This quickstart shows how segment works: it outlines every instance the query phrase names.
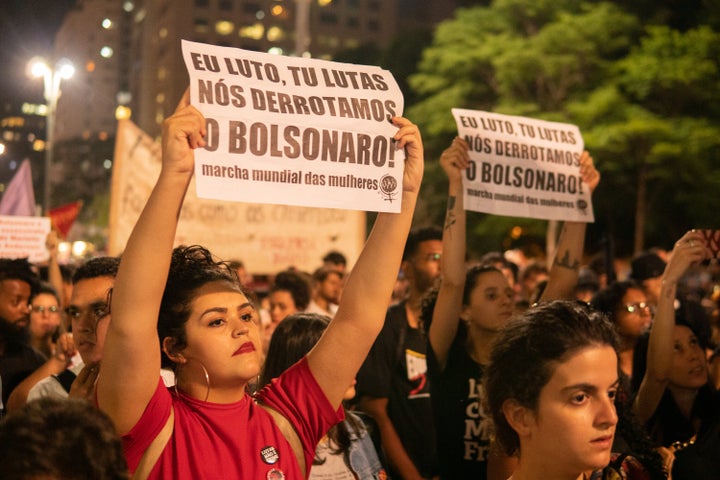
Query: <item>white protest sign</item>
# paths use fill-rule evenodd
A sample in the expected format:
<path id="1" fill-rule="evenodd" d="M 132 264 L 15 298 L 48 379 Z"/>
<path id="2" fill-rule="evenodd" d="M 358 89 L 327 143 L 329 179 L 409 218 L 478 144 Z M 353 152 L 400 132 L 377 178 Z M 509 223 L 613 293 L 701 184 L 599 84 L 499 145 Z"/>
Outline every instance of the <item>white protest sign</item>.
<path id="1" fill-rule="evenodd" d="M 27 258 L 30 263 L 43 263 L 50 257 L 45 244 L 51 227 L 49 217 L 23 216 L 10 216 L 0 215 L 0 258 Z"/>
<path id="2" fill-rule="evenodd" d="M 469 145 L 471 162 L 464 179 L 464 200 L 466 209 L 498 215 L 553 220 L 575 221 L 593 223 L 594 217 L 589 189 L 581 180 L 579 173 L 579 160 L 585 146 L 579 128 L 574 125 L 480 111 L 461 109 L 452 109 L 460 137 L 466 139 Z"/>
<path id="3" fill-rule="evenodd" d="M 183 54 L 190 78 L 191 103 L 206 116 L 208 129 L 207 146 L 195 152 L 198 197 L 234 201 L 373 211 L 399 212 L 401 195 L 404 151 L 396 149 L 391 137 L 398 131 L 389 118 L 403 114 L 403 96 L 390 71 L 375 67 L 269 54 L 183 41 Z"/>

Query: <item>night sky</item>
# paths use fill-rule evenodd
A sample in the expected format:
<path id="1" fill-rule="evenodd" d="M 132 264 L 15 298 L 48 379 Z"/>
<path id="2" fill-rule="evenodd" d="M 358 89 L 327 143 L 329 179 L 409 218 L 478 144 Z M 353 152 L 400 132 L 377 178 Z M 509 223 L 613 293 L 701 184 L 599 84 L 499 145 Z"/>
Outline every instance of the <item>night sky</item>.
<path id="1" fill-rule="evenodd" d="M 52 53 L 52 45 L 54 37 L 62 22 L 64 14 L 75 4 L 75 0 L 1 0 L 0 5 L 0 105 L 9 101 L 17 105 L 25 101 L 42 101 L 42 80 L 32 79 L 26 75 L 26 67 L 31 58 L 38 55 L 49 58 Z"/>

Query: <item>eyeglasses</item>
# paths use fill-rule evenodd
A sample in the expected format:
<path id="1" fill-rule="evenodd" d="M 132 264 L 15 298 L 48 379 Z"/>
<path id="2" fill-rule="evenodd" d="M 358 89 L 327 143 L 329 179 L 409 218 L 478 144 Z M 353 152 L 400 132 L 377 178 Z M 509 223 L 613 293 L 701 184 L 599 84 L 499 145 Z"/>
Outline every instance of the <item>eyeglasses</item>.
<path id="1" fill-rule="evenodd" d="M 96 323 L 100 321 L 110 313 L 110 309 L 108 304 L 104 302 L 98 302 L 90 305 L 87 310 L 82 310 L 76 307 L 71 306 L 65 309 L 66 315 L 72 320 L 76 320 L 89 314 Z"/>
<path id="2" fill-rule="evenodd" d="M 46 310 L 51 313 L 56 313 L 59 311 L 59 307 L 54 305 L 47 307 L 42 305 L 34 306 L 31 305 L 30 308 L 33 312 L 37 312 L 42 314 L 42 313 L 46 311 Z"/>
<path id="3" fill-rule="evenodd" d="M 637 302 L 639 303 L 634 303 L 625 305 L 625 308 L 627 312 L 632 313 L 643 311 L 645 311 L 649 312 L 650 310 L 650 305 L 645 302 Z"/>

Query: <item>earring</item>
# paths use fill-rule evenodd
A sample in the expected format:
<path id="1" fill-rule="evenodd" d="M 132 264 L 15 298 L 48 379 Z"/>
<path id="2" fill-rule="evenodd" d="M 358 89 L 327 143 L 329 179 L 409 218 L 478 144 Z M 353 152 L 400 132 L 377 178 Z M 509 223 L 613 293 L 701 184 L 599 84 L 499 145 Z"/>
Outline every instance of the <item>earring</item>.
<path id="1" fill-rule="evenodd" d="M 202 368 L 207 388 L 205 397 L 203 401 L 205 402 L 208 400 L 211 387 L 211 384 L 209 374 L 206 368 L 202 362 L 198 360 L 191 359 L 197 361 L 201 368 Z M 177 386 L 179 382 L 179 368 L 176 377 L 176 381 L 173 387 L 177 396 L 178 392 Z M 188 364 L 191 358 L 187 358 Z"/>

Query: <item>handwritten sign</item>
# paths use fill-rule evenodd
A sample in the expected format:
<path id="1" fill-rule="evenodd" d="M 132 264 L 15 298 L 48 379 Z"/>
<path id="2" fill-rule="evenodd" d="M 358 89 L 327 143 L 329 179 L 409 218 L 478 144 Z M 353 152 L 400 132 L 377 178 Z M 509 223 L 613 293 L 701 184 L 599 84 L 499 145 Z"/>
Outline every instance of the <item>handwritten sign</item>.
<path id="1" fill-rule="evenodd" d="M 573 125 L 481 111 L 452 109 L 460 137 L 468 140 L 471 162 L 464 179 L 464 200 L 466 209 L 498 215 L 544 219 L 586 222 L 591 223 L 594 219 L 590 192 L 579 176 L 579 159 L 585 147 L 578 127 Z"/>
<path id="2" fill-rule="evenodd" d="M 0 215 L 0 258 L 27 258 L 32 263 L 42 263 L 48 260 L 49 256 L 45 243 L 50 230 L 50 221 L 49 217 L 23 216 L 10 216 Z"/>
<path id="3" fill-rule="evenodd" d="M 207 146 L 195 153 L 198 197 L 246 202 L 338 208 L 358 210 L 398 212 L 401 194 L 404 152 L 396 148 L 392 138 L 398 129 L 390 123 L 390 117 L 402 115 L 403 101 L 401 92 L 390 72 L 373 66 L 365 66 L 294 57 L 289 57 L 183 41 L 183 54 L 190 78 L 191 103 L 205 115 L 208 129 Z"/>

